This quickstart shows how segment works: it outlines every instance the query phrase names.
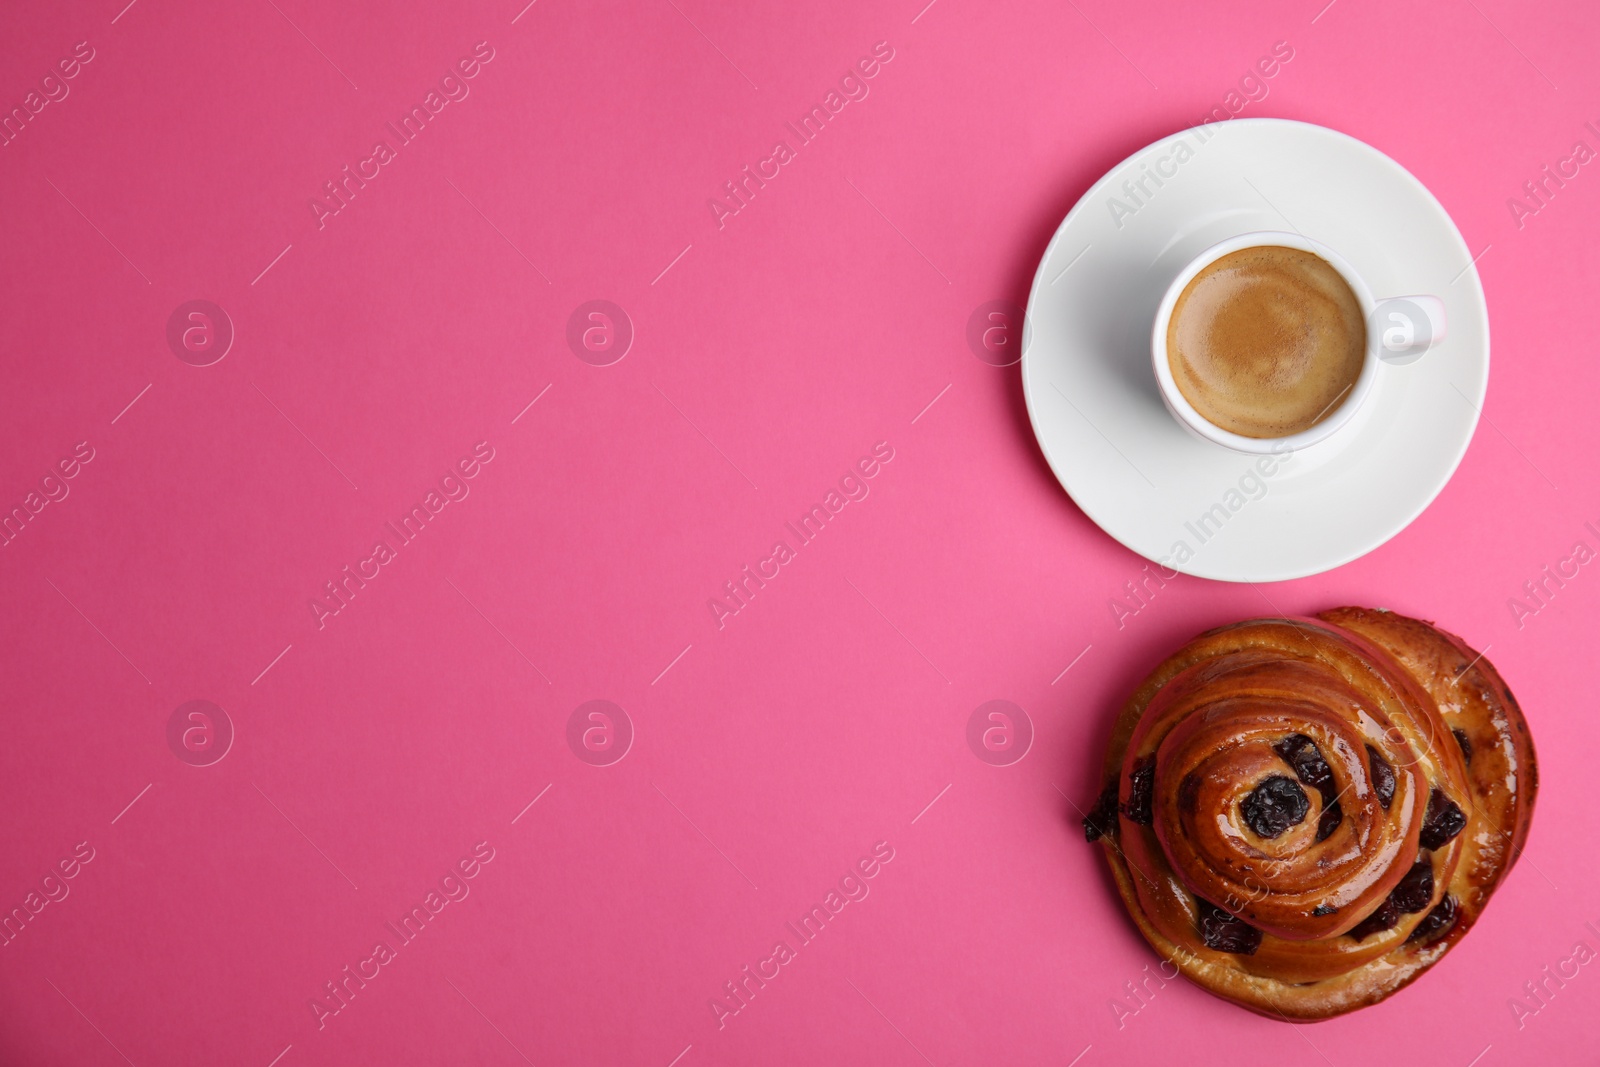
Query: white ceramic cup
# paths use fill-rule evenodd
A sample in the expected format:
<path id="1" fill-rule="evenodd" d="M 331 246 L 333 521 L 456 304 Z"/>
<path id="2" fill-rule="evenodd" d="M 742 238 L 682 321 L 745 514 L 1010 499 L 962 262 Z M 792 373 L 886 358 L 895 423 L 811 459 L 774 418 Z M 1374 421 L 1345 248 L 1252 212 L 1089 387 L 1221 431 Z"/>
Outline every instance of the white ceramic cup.
<path id="1" fill-rule="evenodd" d="M 1155 374 L 1164 404 L 1181 425 L 1197 437 L 1246 454 L 1264 454 L 1298 450 L 1326 440 L 1346 426 L 1374 391 L 1385 363 L 1399 365 L 1413 362 L 1445 338 L 1446 323 L 1444 303 L 1437 297 L 1424 295 L 1375 299 L 1369 286 L 1345 259 L 1326 245 L 1290 232 L 1256 231 L 1225 240 L 1203 251 L 1180 272 L 1167 289 L 1155 316 L 1152 335 L 1152 353 Z M 1267 246 L 1290 247 L 1315 254 L 1335 268 L 1358 298 L 1365 319 L 1367 343 L 1363 366 L 1355 383 L 1320 422 L 1296 434 L 1272 438 L 1254 438 L 1230 432 L 1207 420 L 1193 407 L 1178 388 L 1171 371 L 1167 347 L 1168 327 L 1174 306 L 1185 288 L 1200 272 L 1225 255 L 1248 248 Z"/>

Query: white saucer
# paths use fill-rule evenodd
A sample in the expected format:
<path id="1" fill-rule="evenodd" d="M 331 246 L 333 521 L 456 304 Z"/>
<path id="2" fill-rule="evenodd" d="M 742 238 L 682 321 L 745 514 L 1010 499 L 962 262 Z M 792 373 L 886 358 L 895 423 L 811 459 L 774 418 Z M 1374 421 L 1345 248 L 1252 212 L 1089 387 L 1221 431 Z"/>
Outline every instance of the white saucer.
<path id="1" fill-rule="evenodd" d="M 1284 581 L 1329 570 L 1369 552 L 1402 530 L 1434 499 L 1457 467 L 1475 430 L 1488 379 L 1489 331 L 1483 290 L 1467 246 L 1444 209 L 1421 183 L 1392 159 L 1349 136 L 1310 124 L 1274 119 L 1238 119 L 1177 133 L 1138 152 L 1101 179 L 1066 216 L 1042 259 L 1029 296 L 1022 372 L 1028 410 L 1039 444 L 1058 479 L 1078 506 L 1111 536 L 1141 555 L 1188 574 L 1229 581 Z M 1410 365 L 1384 364 L 1374 393 L 1351 424 L 1327 441 L 1270 464 L 1198 439 L 1180 427 L 1161 402 L 1151 365 L 1150 329 L 1163 290 L 1190 258 L 1219 241 L 1248 231 L 1295 230 L 1340 252 L 1367 279 L 1377 297 L 1436 294 L 1447 308 L 1447 340 Z"/>

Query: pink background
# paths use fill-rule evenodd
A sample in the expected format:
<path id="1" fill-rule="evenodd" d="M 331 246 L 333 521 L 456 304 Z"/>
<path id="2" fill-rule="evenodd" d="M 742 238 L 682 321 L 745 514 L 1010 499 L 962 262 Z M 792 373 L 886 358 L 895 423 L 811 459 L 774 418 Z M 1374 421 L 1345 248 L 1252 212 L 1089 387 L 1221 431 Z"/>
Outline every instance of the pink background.
<path id="1" fill-rule="evenodd" d="M 0 553 L 6 636 L 0 906 L 18 908 L 80 841 L 95 853 L 0 953 L 0 1059 L 7 1063 L 552 1064 L 1289 1062 L 1491 1064 L 1590 1060 L 1600 975 L 1585 965 L 1541 1005 L 1522 989 L 1596 936 L 1593 682 L 1600 575 L 1588 564 L 1536 613 L 1519 619 L 1507 602 L 1600 526 L 1598 368 L 1573 312 L 1594 305 L 1600 181 L 1586 166 L 1521 226 L 1506 202 L 1600 123 L 1595 11 L 1584 3 L 1231 3 L 814 3 L 783 8 L 690 0 L 469 2 L 405 14 L 385 3 L 77 1 L 0 12 L 0 99 L 9 110 L 84 39 L 95 56 L 0 154 L 1 504 L 16 507 L 79 441 L 95 455 Z M 1093 527 L 1050 477 L 1025 418 L 1017 370 L 980 363 L 963 339 L 969 313 L 989 299 L 1019 302 L 1062 215 L 1109 165 L 1217 107 L 1278 40 L 1295 52 L 1241 114 L 1298 118 L 1350 132 L 1396 158 L 1435 191 L 1480 259 L 1495 339 L 1487 419 L 1443 495 L 1391 543 L 1332 574 L 1260 589 L 1181 578 L 1119 627 L 1109 604 L 1144 563 Z M 1544 778 L 1529 850 L 1476 930 L 1414 988 L 1352 1017 L 1293 1031 L 1174 981 L 1133 1001 L 1124 986 L 1153 965 L 1064 795 L 1087 807 L 1113 709 L 1145 670 L 1199 629 L 1273 611 L 1375 603 L 1437 620 L 1489 653 L 1527 707 Z M 894 53 L 854 102 L 722 229 L 706 203 L 883 40 Z M 894 450 L 869 487 L 719 630 L 707 604 L 880 440 Z M 320 230 L 308 203 L 481 40 L 494 50 L 469 87 Z M 495 456 L 428 528 L 320 628 L 308 603 L 481 440 Z M 820 935 L 722 1027 L 709 1004 L 881 840 L 895 855 Z M 483 840 L 495 858 L 322 1027 L 310 1003 Z M 195 368 L 167 348 L 168 315 L 197 297 L 222 305 L 238 334 L 222 362 Z M 1020 763 L 994 768 L 967 749 L 967 717 L 992 698 L 1026 708 L 1037 736 Z M 591 298 L 623 306 L 637 335 L 621 362 L 596 368 L 567 348 L 567 316 Z M 637 736 L 621 762 L 592 767 L 568 748 L 568 716 L 596 697 L 622 706 Z M 188 766 L 167 745 L 168 718 L 191 698 L 222 706 L 237 736 L 220 763 Z"/>

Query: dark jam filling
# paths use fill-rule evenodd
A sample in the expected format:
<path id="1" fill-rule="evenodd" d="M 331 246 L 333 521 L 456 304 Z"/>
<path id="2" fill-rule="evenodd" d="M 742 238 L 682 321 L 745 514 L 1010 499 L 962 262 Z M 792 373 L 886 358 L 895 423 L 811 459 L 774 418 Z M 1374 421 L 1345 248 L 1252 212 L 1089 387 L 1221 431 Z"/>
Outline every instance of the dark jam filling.
<path id="1" fill-rule="evenodd" d="M 1413 866 L 1374 912 L 1348 932 L 1358 942 L 1371 935 L 1392 929 L 1404 914 L 1414 914 L 1428 907 L 1434 891 L 1434 881 L 1431 857 L 1424 855 L 1418 857 Z M 1436 908 L 1419 925 L 1418 929 L 1432 921 Z M 1453 920 L 1454 902 L 1447 896 L 1439 907 L 1449 900 L 1451 909 L 1449 918 Z M 1418 934 L 1414 931 L 1409 940 L 1418 939 Z"/>
<path id="2" fill-rule="evenodd" d="M 1369 744 L 1366 748 L 1374 790 L 1383 809 L 1388 811 L 1392 802 L 1396 785 L 1396 779 L 1392 766 Z"/>
<path id="3" fill-rule="evenodd" d="M 1431 859 L 1426 856 L 1419 856 L 1415 863 L 1390 894 L 1390 899 L 1398 911 L 1405 914 L 1413 914 L 1425 910 L 1433 900 L 1434 880 Z"/>
<path id="4" fill-rule="evenodd" d="M 1441 848 L 1461 832 L 1466 826 L 1467 818 L 1460 808 L 1441 789 L 1434 787 L 1430 795 L 1418 844 L 1423 848 L 1433 850 Z"/>
<path id="5" fill-rule="evenodd" d="M 1386 897 L 1374 912 L 1347 933 L 1358 942 L 1372 935 L 1392 929 L 1398 922 L 1400 915 L 1391 898 Z"/>
<path id="6" fill-rule="evenodd" d="M 1287 737 L 1273 746 L 1274 751 L 1292 768 L 1300 781 L 1305 785 L 1317 789 L 1322 794 L 1325 804 L 1331 801 L 1336 792 L 1332 771 L 1312 738 L 1302 734 L 1295 734 Z"/>
<path id="7" fill-rule="evenodd" d="M 1091 810 L 1082 820 L 1083 827 L 1087 841 L 1093 842 L 1106 835 L 1115 833 L 1117 818 L 1117 783 L 1113 780 L 1107 784 Z"/>
<path id="8" fill-rule="evenodd" d="M 1310 809 L 1310 802 L 1300 784 L 1286 776 L 1274 775 L 1263 780 L 1240 804 L 1241 814 L 1246 824 L 1258 835 L 1264 838 L 1274 838 L 1303 821 Z"/>
<path id="9" fill-rule="evenodd" d="M 1128 798 L 1123 807 L 1123 815 L 1134 823 L 1147 826 L 1153 824 L 1153 795 L 1155 762 L 1154 757 L 1146 757 L 1137 761 L 1129 777 L 1129 789 Z"/>
<path id="10" fill-rule="evenodd" d="M 1191 816 L 1197 814 L 1199 793 L 1204 780 L 1199 772 L 1190 772 L 1180 784 L 1177 798 L 1179 809 L 1183 814 Z"/>
<path id="11" fill-rule="evenodd" d="M 1205 945 L 1216 951 L 1242 955 L 1251 955 L 1255 953 L 1262 939 L 1262 932 L 1244 921 L 1206 901 L 1196 898 L 1199 922 L 1199 932 Z"/>
<path id="12" fill-rule="evenodd" d="M 1315 838 L 1317 842 L 1323 841 L 1333 833 L 1342 821 L 1342 810 L 1339 803 L 1335 802 L 1325 807 L 1319 819 L 1317 833 Z"/>
<path id="13" fill-rule="evenodd" d="M 1408 942 L 1417 942 L 1431 939 L 1442 932 L 1450 929 L 1456 921 L 1458 906 L 1454 897 L 1446 895 L 1421 921 L 1408 938 Z"/>
<path id="14" fill-rule="evenodd" d="M 1309 787 L 1317 789 L 1322 798 L 1323 804 L 1315 840 L 1319 842 L 1331 835 L 1342 822 L 1342 810 L 1336 798 L 1337 793 L 1333 773 L 1314 741 L 1306 735 L 1294 733 L 1273 746 L 1274 751 L 1292 768 L 1300 782 Z"/>

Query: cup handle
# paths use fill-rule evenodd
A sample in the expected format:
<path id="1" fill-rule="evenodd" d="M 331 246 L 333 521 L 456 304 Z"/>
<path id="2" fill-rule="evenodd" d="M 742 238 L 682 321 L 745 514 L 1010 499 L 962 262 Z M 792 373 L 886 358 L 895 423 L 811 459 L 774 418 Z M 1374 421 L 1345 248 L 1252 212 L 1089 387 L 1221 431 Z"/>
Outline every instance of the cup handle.
<path id="1" fill-rule="evenodd" d="M 1414 362 L 1446 338 L 1446 315 L 1443 300 L 1431 295 L 1414 295 L 1378 300 L 1368 321 L 1368 328 L 1376 338 L 1379 357 L 1383 362 L 1395 365 L 1406 365 Z"/>

